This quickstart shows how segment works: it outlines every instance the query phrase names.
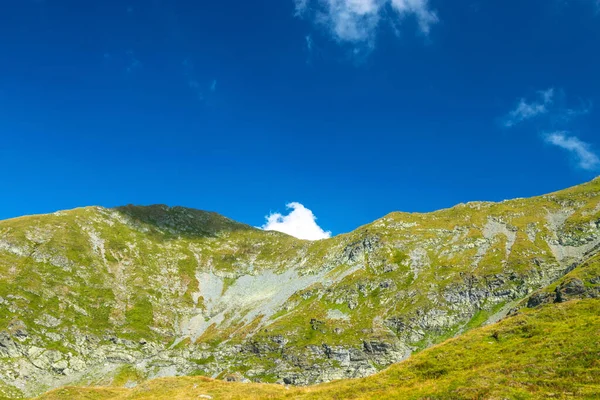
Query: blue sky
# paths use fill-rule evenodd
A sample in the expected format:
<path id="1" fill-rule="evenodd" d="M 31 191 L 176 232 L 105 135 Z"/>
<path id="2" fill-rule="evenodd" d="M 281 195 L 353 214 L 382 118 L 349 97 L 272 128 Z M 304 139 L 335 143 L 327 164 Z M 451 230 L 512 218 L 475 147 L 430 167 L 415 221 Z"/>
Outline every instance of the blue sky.
<path id="1" fill-rule="evenodd" d="M 0 22 L 0 167 L 0 219 L 82 206 L 164 203 L 217 211 L 234 219 L 260 227 L 271 212 L 287 213 L 286 203 L 301 202 L 299 224 L 315 215 L 322 229 L 338 235 L 394 211 L 429 211 L 473 200 L 497 200 L 541 194 L 590 180 L 599 174 L 600 134 L 600 5 L 594 0 L 463 1 L 421 0 L 307 0 L 235 1 L 102 0 L 3 0 Z M 281 224 L 285 214 L 271 219 Z"/>

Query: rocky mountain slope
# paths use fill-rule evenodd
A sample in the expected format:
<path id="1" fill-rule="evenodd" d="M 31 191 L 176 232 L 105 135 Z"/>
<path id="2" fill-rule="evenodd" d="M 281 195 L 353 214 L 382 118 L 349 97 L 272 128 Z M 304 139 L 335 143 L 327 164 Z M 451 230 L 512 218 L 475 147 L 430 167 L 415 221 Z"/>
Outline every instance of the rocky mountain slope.
<path id="1" fill-rule="evenodd" d="M 452 339 L 420 353 L 373 376 L 354 380 L 345 380 L 309 387 L 284 387 L 280 385 L 248 384 L 218 381 L 196 377 L 163 378 L 143 383 L 133 389 L 115 388 L 65 388 L 56 390 L 42 396 L 39 400 L 86 399 L 102 400 L 107 399 L 127 400 L 140 399 L 218 399 L 222 400 L 243 399 L 450 399 L 562 399 L 585 398 L 592 399 L 600 397 L 600 315 L 598 311 L 600 300 L 575 300 L 554 305 L 548 305 L 524 312 L 487 327 L 473 330 L 456 339 Z"/>
<path id="2" fill-rule="evenodd" d="M 470 203 L 427 214 L 393 213 L 351 233 L 316 242 L 303 241 L 275 232 L 265 232 L 212 213 L 169 206 L 105 208 L 93 207 L 0 221 L 0 396 L 11 398 L 31 396 L 68 384 L 134 387 L 147 379 L 167 376 L 196 375 L 235 380 L 306 385 L 343 378 L 368 376 L 423 349 L 484 324 L 495 322 L 516 308 L 553 302 L 583 291 L 594 297 L 593 283 L 574 275 L 568 286 L 543 289 L 568 274 L 579 274 L 600 248 L 600 180 L 540 197 L 493 203 Z"/>

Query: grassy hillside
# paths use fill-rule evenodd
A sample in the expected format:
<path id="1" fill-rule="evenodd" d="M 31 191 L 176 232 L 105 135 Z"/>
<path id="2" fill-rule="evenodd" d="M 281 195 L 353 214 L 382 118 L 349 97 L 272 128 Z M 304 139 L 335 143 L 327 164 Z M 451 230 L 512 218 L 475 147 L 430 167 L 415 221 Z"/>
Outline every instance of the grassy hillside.
<path id="1" fill-rule="evenodd" d="M 574 300 L 566 303 L 548 305 L 510 317 L 494 325 L 474 330 L 417 354 L 407 360 L 371 377 L 353 380 L 343 380 L 307 388 L 286 388 L 279 386 L 222 382 L 203 378 L 164 378 L 144 383 L 134 389 L 80 388 L 62 388 L 41 396 L 39 400 L 78 399 L 196 399 L 200 398 L 227 399 L 474 399 L 600 398 L 600 300 Z"/>
<path id="2" fill-rule="evenodd" d="M 600 179 L 585 184 L 539 197 L 494 203 L 474 202 L 430 213 L 393 213 L 352 232 L 317 242 L 302 241 L 277 232 L 265 232 L 213 213 L 179 207 L 160 206 L 107 208 L 93 207 L 0 221 L 0 394 L 12 398 L 34 396 L 52 388 L 72 384 L 83 385 L 132 386 L 157 377 L 191 375 L 262 382 L 307 385 L 344 378 L 369 376 L 439 342 L 501 318 L 527 298 L 537 292 L 593 258 L 600 248 Z M 567 299 L 576 286 L 587 285 L 581 279 L 558 291 Z M 539 304 L 555 301 L 549 296 Z"/>

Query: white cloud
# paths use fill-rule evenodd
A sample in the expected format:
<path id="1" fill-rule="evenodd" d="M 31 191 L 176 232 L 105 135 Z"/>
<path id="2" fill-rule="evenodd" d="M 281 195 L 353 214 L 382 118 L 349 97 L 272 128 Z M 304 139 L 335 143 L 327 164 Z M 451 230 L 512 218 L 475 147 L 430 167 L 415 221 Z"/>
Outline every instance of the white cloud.
<path id="1" fill-rule="evenodd" d="M 549 111 L 548 108 L 553 102 L 554 98 L 554 88 L 550 88 L 546 90 L 538 92 L 539 100 L 528 103 L 525 99 L 521 99 L 515 109 L 511 111 L 505 120 L 504 125 L 509 128 L 514 126 L 521 122 L 535 117 L 540 115 L 545 114 Z"/>
<path id="2" fill-rule="evenodd" d="M 430 32 L 431 26 L 439 21 L 437 14 L 430 8 L 429 0 L 295 0 L 296 10 L 296 15 L 313 19 L 317 24 L 325 26 L 331 32 L 335 39 L 342 42 L 363 43 L 373 44 L 377 29 L 381 21 L 389 18 L 389 22 L 399 22 L 406 17 L 415 17 L 418 23 L 420 31 L 426 35 Z M 392 14 L 387 12 L 391 8 Z"/>
<path id="3" fill-rule="evenodd" d="M 573 136 L 567 136 L 567 132 L 556 132 L 546 135 L 546 142 L 555 145 L 568 151 L 574 155 L 578 162 L 578 164 L 582 169 L 591 170 L 597 169 L 600 165 L 600 159 L 594 152 L 590 150 L 590 145 Z"/>
<path id="4" fill-rule="evenodd" d="M 431 26 L 439 21 L 437 14 L 429 8 L 428 0 L 392 0 L 392 4 L 396 11 L 402 16 L 414 14 L 417 19 L 420 29 L 424 34 L 428 34 Z"/>
<path id="5" fill-rule="evenodd" d="M 520 100 L 517 106 L 504 120 L 504 125 L 510 128 L 524 121 L 545 115 L 547 116 L 541 120 L 553 129 L 557 129 L 556 126 L 565 126 L 572 120 L 578 117 L 586 115 L 590 113 L 592 109 L 592 102 L 583 102 L 579 108 L 567 108 L 561 103 L 564 103 L 564 93 L 561 91 L 555 92 L 554 87 L 549 89 L 537 92 L 537 100 L 529 102 L 524 99 Z M 594 152 L 589 144 L 570 134 L 565 130 L 557 130 L 542 136 L 545 142 L 561 148 L 569 152 L 572 157 L 576 160 L 579 167 L 586 170 L 595 170 L 600 168 L 600 157 Z"/>
<path id="6" fill-rule="evenodd" d="M 286 207 L 292 210 L 288 215 L 283 215 L 279 213 L 273 213 L 266 217 L 266 222 L 261 228 L 267 231 L 277 231 L 282 232 L 300 239 L 311 240 L 316 240 L 325 239 L 331 237 L 331 232 L 323 230 L 316 222 L 316 218 L 312 212 L 301 204 L 296 202 L 288 203 Z"/>

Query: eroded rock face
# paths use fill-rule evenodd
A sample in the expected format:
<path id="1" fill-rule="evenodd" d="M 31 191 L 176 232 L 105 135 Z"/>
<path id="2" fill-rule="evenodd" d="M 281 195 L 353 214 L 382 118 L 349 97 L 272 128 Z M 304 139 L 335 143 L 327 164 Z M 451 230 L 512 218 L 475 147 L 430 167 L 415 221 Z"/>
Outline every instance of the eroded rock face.
<path id="1" fill-rule="evenodd" d="M 580 278 L 570 278 L 559 284 L 553 292 L 543 291 L 536 292 L 527 300 L 527 308 L 533 308 L 543 304 L 555 303 L 559 303 L 575 299 L 594 298 L 600 298 L 600 279 L 594 278 L 589 280 L 590 285 L 586 285 Z"/>
<path id="2" fill-rule="evenodd" d="M 563 302 L 573 298 L 581 298 L 588 292 L 584 284 L 580 279 L 575 278 L 561 284 L 556 291 L 556 298 L 555 302 Z"/>
<path id="3" fill-rule="evenodd" d="M 211 213 L 163 206 L 129 207 L 111 210 L 95 207 L 0 222 L 0 396 L 34 395 L 49 388 L 70 384 L 121 382 L 130 386 L 152 377 L 195 374 L 232 379 L 304 385 L 344 378 L 366 376 L 444 338 L 501 318 L 524 297 L 530 307 L 584 297 L 597 297 L 600 276 L 575 276 L 558 284 L 552 292 L 536 291 L 564 276 L 569 277 L 600 250 L 600 180 L 544 197 L 496 203 L 471 203 L 429 214 L 391 214 L 354 232 L 318 242 L 301 241 L 275 232 L 264 232 Z"/>

